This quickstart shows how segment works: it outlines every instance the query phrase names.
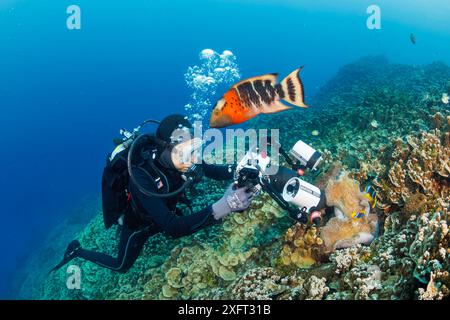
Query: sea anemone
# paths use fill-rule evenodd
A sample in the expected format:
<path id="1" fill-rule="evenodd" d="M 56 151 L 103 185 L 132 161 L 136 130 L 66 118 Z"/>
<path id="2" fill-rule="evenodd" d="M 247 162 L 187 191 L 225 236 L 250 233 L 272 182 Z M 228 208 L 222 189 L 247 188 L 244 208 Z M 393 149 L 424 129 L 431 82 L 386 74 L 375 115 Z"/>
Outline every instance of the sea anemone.
<path id="1" fill-rule="evenodd" d="M 330 180 L 325 188 L 327 203 L 328 206 L 334 206 L 339 208 L 344 214 L 347 218 L 351 218 L 353 212 L 357 212 L 366 211 L 369 205 L 365 197 L 365 193 L 360 191 L 359 182 L 350 178 L 348 175 L 348 172 L 344 172 L 336 179 Z"/>
<path id="2" fill-rule="evenodd" d="M 376 214 L 369 214 L 367 219 L 362 219 L 355 221 L 348 219 L 342 220 L 336 217 L 331 218 L 327 223 L 320 231 L 320 237 L 325 245 L 326 250 L 332 252 L 337 249 L 350 247 L 357 244 L 370 244 L 374 239 L 377 231 L 378 219 Z"/>

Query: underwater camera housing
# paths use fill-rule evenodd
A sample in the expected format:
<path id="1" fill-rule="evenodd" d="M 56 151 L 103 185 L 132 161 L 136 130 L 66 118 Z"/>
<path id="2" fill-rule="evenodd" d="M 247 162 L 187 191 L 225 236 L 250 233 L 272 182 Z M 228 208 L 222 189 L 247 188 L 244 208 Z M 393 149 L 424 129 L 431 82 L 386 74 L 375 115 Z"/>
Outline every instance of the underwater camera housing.
<path id="1" fill-rule="evenodd" d="M 307 144 L 300 140 L 293 146 L 294 147 L 290 150 L 290 154 L 297 160 L 297 169 L 307 169 L 316 170 L 318 165 L 322 160 L 321 153 L 316 150 Z"/>
<path id="2" fill-rule="evenodd" d="M 309 220 L 318 226 L 321 220 L 321 215 L 320 210 L 326 206 L 325 193 L 315 186 L 299 178 L 303 174 L 305 169 L 315 170 L 322 159 L 320 153 L 299 139 L 289 154 L 279 145 L 280 153 L 285 159 L 291 168 L 279 167 L 277 173 L 272 175 L 266 174 L 266 169 L 270 166 L 271 158 L 264 153 L 249 151 L 239 163 L 236 169 L 234 177 L 238 187 L 246 187 L 251 188 L 253 193 L 257 194 L 262 191 L 267 192 L 277 203 L 280 207 L 288 212 L 292 218 L 301 223 L 305 223 Z"/>
<path id="3" fill-rule="evenodd" d="M 234 178 L 237 184 L 237 188 L 247 187 L 255 195 L 259 194 L 262 188 L 261 187 L 260 180 L 265 173 L 266 169 L 270 164 L 270 158 L 266 154 L 258 153 L 256 149 L 256 152 L 251 151 L 247 152 L 245 156 L 241 160 L 238 164 L 235 173 Z"/>
<path id="4" fill-rule="evenodd" d="M 312 213 L 317 211 L 325 207 L 326 200 L 324 194 L 320 189 L 313 185 L 297 177 L 292 177 L 284 186 L 282 195 L 284 200 L 298 207 L 303 211 Z M 317 219 L 321 217 L 315 215 L 311 220 Z"/>

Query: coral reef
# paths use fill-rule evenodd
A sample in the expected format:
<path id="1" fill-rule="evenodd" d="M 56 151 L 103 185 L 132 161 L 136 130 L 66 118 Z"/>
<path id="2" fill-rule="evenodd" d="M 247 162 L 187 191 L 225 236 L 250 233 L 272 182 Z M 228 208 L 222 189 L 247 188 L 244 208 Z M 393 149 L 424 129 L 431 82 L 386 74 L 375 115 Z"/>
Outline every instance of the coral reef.
<path id="1" fill-rule="evenodd" d="M 236 279 L 236 269 L 241 268 L 244 263 L 254 254 L 256 250 L 252 249 L 243 252 L 230 250 L 227 246 L 223 246 L 215 250 L 209 247 L 198 245 L 191 247 L 182 247 L 178 246 L 173 249 L 171 253 L 171 258 L 163 266 L 163 270 L 169 268 L 164 277 L 166 282 L 163 286 L 159 298 L 163 299 L 168 298 L 180 298 L 187 299 L 198 296 L 203 289 L 210 287 L 223 287 L 228 283 Z"/>
<path id="2" fill-rule="evenodd" d="M 331 298 L 375 298 L 392 299 L 415 298 L 442 298 L 449 295 L 449 269 L 448 248 L 449 236 L 448 232 L 450 191 L 448 183 L 448 165 L 449 157 L 448 126 L 443 133 L 436 129 L 426 132 L 420 132 L 416 137 L 408 136 L 404 140 L 394 139 L 394 152 L 387 150 L 379 156 L 378 162 L 384 157 L 388 165 L 374 182 L 379 187 L 381 200 L 377 205 L 387 216 L 384 223 L 384 234 L 374 242 L 369 251 L 365 253 L 353 251 L 351 255 L 340 256 L 351 251 L 340 251 L 330 258 L 340 265 L 353 265 L 351 269 L 346 271 L 344 279 L 350 290 L 345 294 L 342 285 L 338 285 L 340 291 Z M 365 282 L 363 274 L 359 274 L 370 265 L 377 266 L 378 282 L 382 286 L 368 286 L 355 290 L 355 283 Z M 420 284 L 427 284 L 426 291 Z M 370 289 L 371 295 L 364 292 Z"/>
<path id="3" fill-rule="evenodd" d="M 413 205 L 417 205 L 415 210 L 419 212 L 423 212 L 435 207 L 435 203 L 441 199 L 448 199 L 449 191 L 450 163 L 450 132 L 441 133 L 440 129 L 435 129 L 430 132 L 419 132 L 416 136 L 410 135 L 406 136 L 406 144 L 400 139 L 393 140 L 394 147 L 392 151 L 392 158 L 393 164 L 386 173 L 388 178 L 381 182 L 376 178 L 373 183 L 380 188 L 380 199 L 379 206 L 387 210 L 392 206 L 407 206 L 406 212 L 411 213 L 414 211 Z M 440 206 L 445 206 L 445 203 L 441 203 Z"/>
<path id="4" fill-rule="evenodd" d="M 65 285 L 67 274 L 63 269 L 47 277 L 25 279 L 21 296 L 43 299 L 359 299 L 444 299 L 450 297 L 449 201 L 450 149 L 450 116 L 447 101 L 450 90 L 450 67 L 440 63 L 423 66 L 390 65 L 383 57 L 370 57 L 345 66 L 311 101 L 311 108 L 304 110 L 291 110 L 291 117 L 275 114 L 251 120 L 247 125 L 256 128 L 280 128 L 281 143 L 289 147 L 300 139 L 320 150 L 324 158 L 319 169 L 303 177 L 328 192 L 330 204 L 338 209 L 335 217 L 327 218 L 321 227 L 296 224 L 266 195 L 260 195 L 245 212 L 229 215 L 222 225 L 216 225 L 181 239 L 174 239 L 158 234 L 149 239 L 134 266 L 126 274 L 118 274 L 81 260 L 73 260 L 82 270 L 81 290 L 68 290 Z M 83 246 L 115 255 L 117 243 L 114 227 L 106 232 L 99 213 L 77 237 Z M 190 191 L 194 210 L 199 209 L 220 197 L 225 184 L 206 180 Z M 373 185 L 378 193 L 376 206 L 368 212 L 367 201 L 359 186 Z M 363 210 L 367 213 L 360 219 L 352 219 L 352 213 Z M 63 252 L 51 251 L 58 258 Z M 316 133 L 304 128 L 317 128 Z M 376 235 L 375 240 L 363 237 Z M 349 174 L 339 175 L 343 170 Z"/>
<path id="5" fill-rule="evenodd" d="M 352 213 L 359 212 L 365 212 L 368 214 L 370 207 L 365 192 L 361 192 L 359 184 L 356 180 L 349 178 L 347 173 L 344 172 L 341 176 L 336 179 L 330 179 L 325 189 L 326 197 L 328 206 L 333 206 L 339 209 L 343 213 L 345 218 L 352 218 Z"/>
<path id="6" fill-rule="evenodd" d="M 285 241 L 280 254 L 280 263 L 284 266 L 288 266 L 293 265 L 298 268 L 308 268 L 320 261 L 322 258 L 324 250 L 324 241 L 319 237 L 317 227 L 312 227 L 308 228 L 304 225 L 298 223 L 288 229 L 284 237 Z"/>
<path id="7" fill-rule="evenodd" d="M 228 289 L 230 293 L 226 296 L 236 299 L 263 300 L 281 299 L 286 298 L 292 300 L 321 300 L 329 290 L 325 283 L 325 278 L 319 278 L 314 275 L 306 279 L 297 275 L 281 276 L 272 268 L 257 268 L 249 271 L 231 285 Z"/>

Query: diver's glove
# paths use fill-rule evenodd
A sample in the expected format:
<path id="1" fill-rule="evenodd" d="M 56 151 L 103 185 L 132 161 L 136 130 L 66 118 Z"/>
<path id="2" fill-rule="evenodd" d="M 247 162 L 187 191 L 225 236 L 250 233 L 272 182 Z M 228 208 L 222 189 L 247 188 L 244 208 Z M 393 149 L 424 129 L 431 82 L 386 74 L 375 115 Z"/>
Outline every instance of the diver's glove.
<path id="1" fill-rule="evenodd" d="M 235 182 L 227 188 L 222 198 L 212 205 L 213 215 L 216 220 L 223 218 L 232 212 L 236 212 L 246 210 L 250 205 L 252 200 L 253 194 L 247 187 L 237 188 Z"/>

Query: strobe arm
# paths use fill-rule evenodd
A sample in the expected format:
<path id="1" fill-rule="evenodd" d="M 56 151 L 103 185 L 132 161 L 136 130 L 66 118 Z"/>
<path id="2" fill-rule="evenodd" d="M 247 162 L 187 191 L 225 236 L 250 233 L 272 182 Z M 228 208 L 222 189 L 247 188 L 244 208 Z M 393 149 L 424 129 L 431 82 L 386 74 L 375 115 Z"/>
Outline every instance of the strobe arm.
<path id="1" fill-rule="evenodd" d="M 296 165 L 289 155 L 283 147 L 280 142 L 276 141 L 275 143 L 279 150 L 279 152 L 283 157 L 286 161 L 289 166 L 294 170 L 299 170 L 298 165 Z M 272 144 L 272 140 L 271 135 L 269 135 L 265 138 L 267 139 L 266 141 L 267 145 L 271 146 Z"/>
<path id="2" fill-rule="evenodd" d="M 279 149 L 280 154 L 285 158 L 285 159 L 288 164 L 293 170 L 297 170 L 299 169 L 298 165 L 296 165 L 290 157 L 288 153 L 284 150 L 284 149 L 280 144 Z"/>

